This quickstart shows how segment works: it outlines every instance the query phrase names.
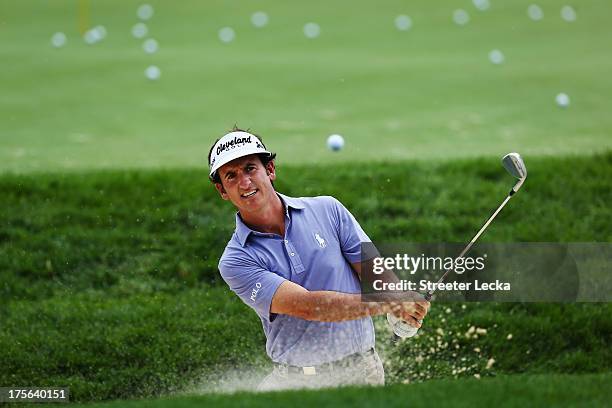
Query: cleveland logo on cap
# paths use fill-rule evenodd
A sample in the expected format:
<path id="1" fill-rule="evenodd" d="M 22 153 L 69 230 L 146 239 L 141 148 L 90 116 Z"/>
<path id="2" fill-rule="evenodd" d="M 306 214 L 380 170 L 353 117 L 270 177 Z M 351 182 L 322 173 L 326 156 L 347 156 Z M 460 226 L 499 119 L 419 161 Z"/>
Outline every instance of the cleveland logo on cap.
<path id="1" fill-rule="evenodd" d="M 210 176 L 214 175 L 218 168 L 235 159 L 252 154 L 264 154 L 269 156 L 273 155 L 265 147 L 258 137 L 250 133 L 243 131 L 233 131 L 223 136 L 216 144 L 212 151 L 209 164 L 210 168 Z"/>
<path id="2" fill-rule="evenodd" d="M 243 145 L 246 143 L 251 143 L 251 135 L 247 136 L 249 137 L 240 137 L 236 136 L 231 140 L 221 143 L 217 146 L 216 153 L 218 155 L 223 152 L 223 151 L 232 149 L 238 146 L 239 145 Z M 259 143 L 257 143 L 257 147 L 260 147 Z"/>

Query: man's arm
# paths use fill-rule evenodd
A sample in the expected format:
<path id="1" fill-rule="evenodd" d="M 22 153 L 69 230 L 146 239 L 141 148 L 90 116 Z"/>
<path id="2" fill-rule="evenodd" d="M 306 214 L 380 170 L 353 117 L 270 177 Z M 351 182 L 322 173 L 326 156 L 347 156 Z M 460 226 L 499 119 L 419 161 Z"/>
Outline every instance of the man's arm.
<path id="1" fill-rule="evenodd" d="M 392 312 L 416 327 L 420 327 L 419 321 L 427 314 L 428 302 L 361 302 L 361 294 L 350 294 L 332 291 L 309 291 L 301 286 L 290 281 L 285 281 L 278 288 L 272 300 L 270 313 L 284 314 L 312 321 L 325 321 L 329 322 L 336 321 L 353 320 L 369 316 L 374 316 Z"/>

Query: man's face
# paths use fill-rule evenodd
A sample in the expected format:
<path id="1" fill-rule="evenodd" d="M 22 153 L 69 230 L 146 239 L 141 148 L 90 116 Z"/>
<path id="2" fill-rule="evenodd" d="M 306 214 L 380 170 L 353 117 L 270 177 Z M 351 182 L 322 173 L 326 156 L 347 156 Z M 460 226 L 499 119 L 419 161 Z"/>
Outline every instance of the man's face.
<path id="1" fill-rule="evenodd" d="M 273 160 L 264 167 L 258 155 L 250 155 L 233 160 L 219 168 L 218 173 L 222 183 L 215 183 L 215 186 L 223 199 L 231 201 L 236 206 L 239 211 L 252 212 L 259 210 L 267 204 L 274 197 L 275 193 L 272 183 L 276 177 L 274 164 Z"/>

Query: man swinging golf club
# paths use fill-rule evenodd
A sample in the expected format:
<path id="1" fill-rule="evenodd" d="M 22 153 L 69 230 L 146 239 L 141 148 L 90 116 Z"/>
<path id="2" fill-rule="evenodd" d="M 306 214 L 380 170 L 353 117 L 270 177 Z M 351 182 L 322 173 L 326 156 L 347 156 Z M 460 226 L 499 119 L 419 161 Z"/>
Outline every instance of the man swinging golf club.
<path id="1" fill-rule="evenodd" d="M 266 350 L 275 367 L 259 386 L 260 391 L 302 387 L 313 388 L 355 384 L 384 385 L 384 368 L 374 348 L 375 336 L 371 316 L 392 313 L 414 327 L 419 327 L 429 308 L 426 300 L 365 303 L 360 300 L 360 280 L 361 244 L 370 240 L 351 213 L 334 197 L 293 198 L 276 192 L 273 183 L 276 178 L 275 154 L 268 151 L 260 138 L 254 134 L 235 128 L 214 143 L 209 153 L 210 178 L 222 198 L 230 201 L 237 209 L 235 230 L 219 262 L 220 273 L 230 289 L 259 315 L 266 338 Z"/>

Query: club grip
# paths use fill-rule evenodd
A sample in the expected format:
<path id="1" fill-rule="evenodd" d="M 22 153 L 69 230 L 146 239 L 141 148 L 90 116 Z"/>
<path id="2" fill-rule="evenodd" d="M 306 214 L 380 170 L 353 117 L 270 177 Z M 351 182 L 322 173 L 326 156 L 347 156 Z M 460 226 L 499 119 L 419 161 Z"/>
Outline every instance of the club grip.
<path id="1" fill-rule="evenodd" d="M 391 313 L 387 313 L 387 320 L 393 330 L 394 334 L 394 340 L 397 341 L 403 338 L 408 338 L 412 337 L 417 334 L 419 329 L 410 325 L 404 321 L 397 317 Z M 428 291 L 424 296 L 425 301 L 430 301 L 432 297 L 433 293 Z M 422 323 L 422 321 L 419 322 Z"/>
<path id="2" fill-rule="evenodd" d="M 391 313 L 387 313 L 387 320 L 391 327 L 397 339 L 398 338 L 408 338 L 412 337 L 417 334 L 419 329 L 410 325 L 402 320 Z"/>

